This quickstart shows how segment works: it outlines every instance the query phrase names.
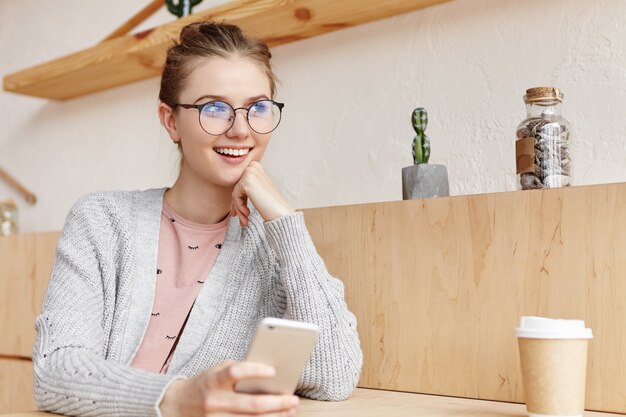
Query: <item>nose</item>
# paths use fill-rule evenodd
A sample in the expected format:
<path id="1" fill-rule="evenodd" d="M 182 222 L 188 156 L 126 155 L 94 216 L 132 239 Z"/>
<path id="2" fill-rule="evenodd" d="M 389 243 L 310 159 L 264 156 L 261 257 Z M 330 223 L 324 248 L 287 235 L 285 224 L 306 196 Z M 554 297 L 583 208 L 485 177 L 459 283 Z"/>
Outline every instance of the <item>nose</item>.
<path id="1" fill-rule="evenodd" d="M 226 133 L 227 137 L 238 138 L 244 138 L 250 133 L 250 129 L 246 117 L 247 113 L 246 113 L 244 109 L 238 109 L 235 111 L 233 124 L 231 127 Z M 244 110 L 244 111 L 240 112 L 238 110 Z M 241 117 L 237 116 L 241 113 Z"/>

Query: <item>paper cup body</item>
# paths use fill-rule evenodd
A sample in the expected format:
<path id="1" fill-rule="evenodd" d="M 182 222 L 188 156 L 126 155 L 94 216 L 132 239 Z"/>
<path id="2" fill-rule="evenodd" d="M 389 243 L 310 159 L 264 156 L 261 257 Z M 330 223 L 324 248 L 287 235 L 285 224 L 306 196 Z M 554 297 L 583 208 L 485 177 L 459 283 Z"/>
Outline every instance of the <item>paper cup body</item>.
<path id="1" fill-rule="evenodd" d="M 523 317 L 516 333 L 519 345 L 523 382 L 528 413 L 532 417 L 556 416 L 561 417 L 573 417 L 582 416 L 584 411 L 586 376 L 588 344 L 592 337 L 591 330 L 584 327 L 584 322 L 577 320 L 562 320 L 537 317 Z"/>

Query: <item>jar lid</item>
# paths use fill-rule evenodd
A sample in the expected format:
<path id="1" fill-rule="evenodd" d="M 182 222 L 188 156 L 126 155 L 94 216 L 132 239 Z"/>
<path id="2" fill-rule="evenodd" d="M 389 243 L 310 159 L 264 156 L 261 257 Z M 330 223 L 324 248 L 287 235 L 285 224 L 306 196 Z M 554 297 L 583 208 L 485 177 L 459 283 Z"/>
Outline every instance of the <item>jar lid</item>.
<path id="1" fill-rule="evenodd" d="M 563 95 L 558 88 L 554 87 L 534 87 L 526 90 L 526 94 L 523 98 L 526 103 L 532 102 L 545 101 L 558 101 L 562 103 Z"/>

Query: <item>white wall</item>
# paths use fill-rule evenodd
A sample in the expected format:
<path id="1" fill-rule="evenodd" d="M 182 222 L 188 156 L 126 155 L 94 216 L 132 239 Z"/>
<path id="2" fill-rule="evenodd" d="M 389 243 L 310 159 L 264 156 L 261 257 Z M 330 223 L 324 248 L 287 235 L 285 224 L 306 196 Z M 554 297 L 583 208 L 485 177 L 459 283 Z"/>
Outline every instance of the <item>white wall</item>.
<path id="1" fill-rule="evenodd" d="M 574 184 L 626 182 L 626 0 L 573 0 L 554 2 L 539 0 L 456 0 L 438 6 L 275 48 L 274 65 L 281 82 L 278 98 L 286 102 L 285 117 L 266 156 L 265 165 L 293 205 L 299 208 L 401 199 L 400 169 L 412 163 L 410 147 L 414 134 L 409 117 L 415 106 L 426 106 L 430 116 L 428 133 L 433 147 L 431 162 L 448 165 L 452 195 L 517 190 L 514 162 L 515 127 L 525 116 L 522 96 L 527 87 L 555 84 L 565 93 L 564 116 L 572 123 L 574 132 L 572 153 Z M 0 184 L 0 199 L 11 197 L 18 200 L 22 232 L 60 230 L 69 206 L 81 195 L 91 191 L 113 189 L 140 189 L 172 184 L 177 170 L 177 154 L 157 121 L 156 108 L 159 82 L 156 78 L 65 102 L 55 102 L 0 92 L 0 164 L 36 193 L 40 201 L 31 208 L 4 184 Z M 146 4 L 148 0 L 120 0 L 113 2 L 6 0 L 0 1 L 0 74 L 5 75 L 93 45 Z M 171 19 L 163 10 L 141 27 L 150 27 Z M 205 1 L 198 11 L 217 2 Z"/>

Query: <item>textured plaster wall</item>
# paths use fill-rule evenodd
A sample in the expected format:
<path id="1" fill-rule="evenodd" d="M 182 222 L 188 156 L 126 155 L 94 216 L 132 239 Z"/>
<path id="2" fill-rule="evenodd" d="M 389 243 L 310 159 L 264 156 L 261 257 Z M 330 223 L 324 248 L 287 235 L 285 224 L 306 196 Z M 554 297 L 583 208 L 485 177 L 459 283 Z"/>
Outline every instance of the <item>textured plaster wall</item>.
<path id="1" fill-rule="evenodd" d="M 517 190 L 514 168 L 514 128 L 526 115 L 521 97 L 528 86 L 556 85 L 566 94 L 562 113 L 573 124 L 572 154 L 574 185 L 626 181 L 626 1 L 455 0 L 438 6 L 275 48 L 274 65 L 281 81 L 278 99 L 287 102 L 284 119 L 263 162 L 293 205 L 299 208 L 401 199 L 400 169 L 412 163 L 410 145 L 414 134 L 410 124 L 411 110 L 418 105 L 427 107 L 431 120 L 427 131 L 433 147 L 431 162 L 448 165 L 452 195 Z M 64 102 L 53 102 L 0 92 L 0 164 L 36 193 L 40 202 L 32 208 L 5 184 L 0 184 L 0 199 L 11 197 L 19 202 L 21 232 L 60 230 L 70 205 L 82 194 L 95 190 L 147 188 L 172 184 L 177 170 L 177 154 L 159 124 L 156 114 L 158 79 L 154 79 Z M 146 4 L 148 0 L 131 0 L 109 2 L 6 0 L 0 1 L 0 74 L 7 74 L 93 45 Z M 163 11 L 142 25 L 142 29 L 167 21 L 170 17 Z M 207 0 L 199 9 L 216 4 Z"/>

